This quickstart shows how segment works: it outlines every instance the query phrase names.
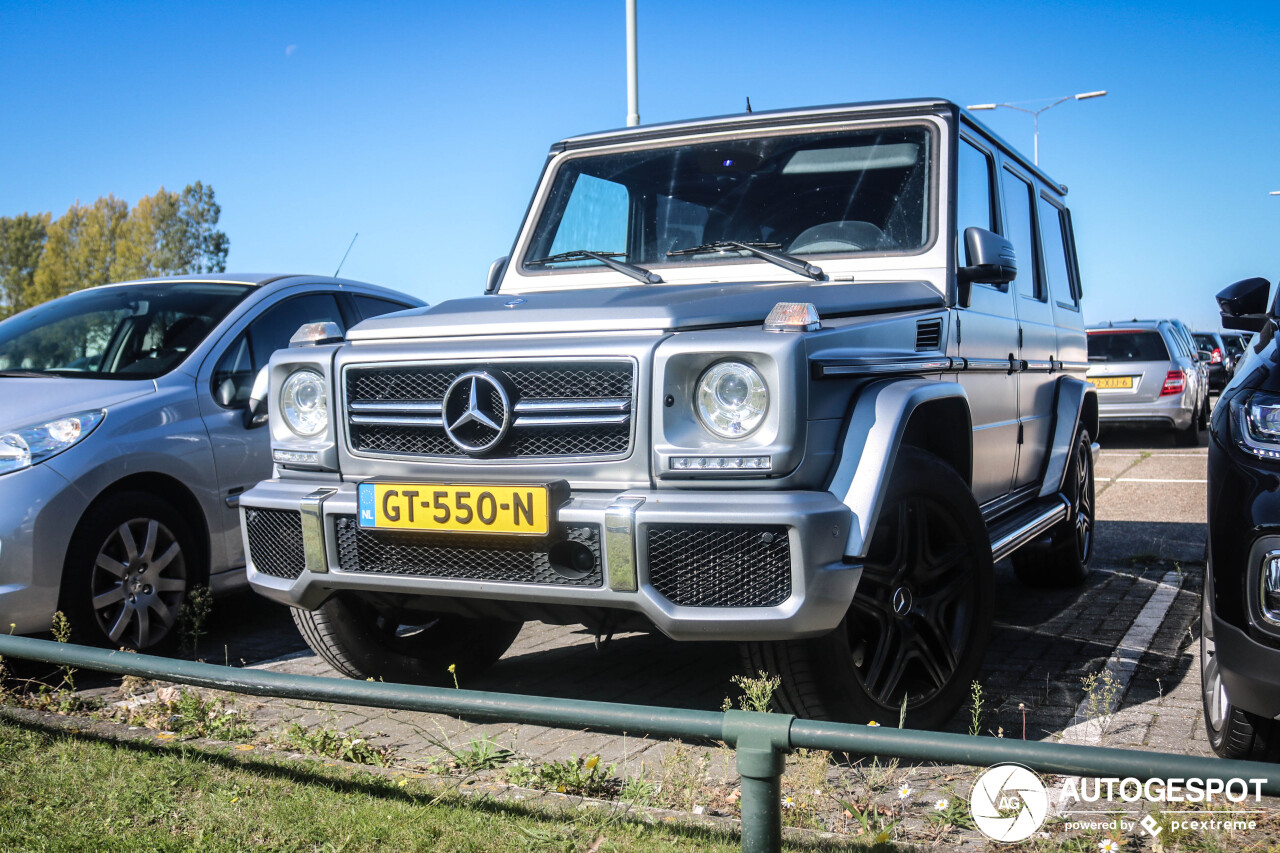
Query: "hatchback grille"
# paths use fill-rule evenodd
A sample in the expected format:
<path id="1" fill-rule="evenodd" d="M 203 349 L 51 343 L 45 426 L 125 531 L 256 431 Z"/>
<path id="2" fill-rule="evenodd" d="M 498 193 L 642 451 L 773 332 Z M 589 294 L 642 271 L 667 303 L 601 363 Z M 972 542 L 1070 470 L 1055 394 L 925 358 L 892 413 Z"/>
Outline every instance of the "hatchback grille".
<path id="1" fill-rule="evenodd" d="M 283 579 L 296 579 L 304 568 L 304 553 L 300 511 L 245 508 L 245 522 L 249 548 L 249 558 L 257 572 Z"/>
<path id="2" fill-rule="evenodd" d="M 656 591 L 676 605 L 702 607 L 762 607 L 782 604 L 791 594 L 791 566 L 788 529 L 780 525 L 722 525 L 712 526 L 673 524 L 647 526 L 648 566 L 650 582 Z"/>
<path id="3" fill-rule="evenodd" d="M 542 363 L 469 363 L 465 364 L 349 367 L 345 374 L 346 410 L 352 451 L 365 453 L 458 459 L 480 454 L 490 459 L 589 458 L 620 458 L 630 453 L 635 399 L 635 368 L 630 360 Z M 451 440 L 445 428 L 445 393 L 460 375 L 481 371 L 503 387 L 510 407 L 508 432 L 486 451 L 469 452 Z M 501 395 L 487 383 L 476 383 L 477 400 L 488 414 L 504 410 Z M 467 442 L 484 445 L 498 433 L 472 424 Z"/>
<path id="4" fill-rule="evenodd" d="M 340 567 L 343 572 L 585 587 L 601 587 L 603 575 L 599 543 L 599 528 L 595 525 L 574 525 L 566 528 L 564 537 L 555 539 L 465 534 L 420 533 L 367 530 L 359 527 L 354 516 L 337 516 L 335 520 Z M 570 566 L 565 543 L 577 543 L 587 549 L 577 549 L 583 562 Z"/>

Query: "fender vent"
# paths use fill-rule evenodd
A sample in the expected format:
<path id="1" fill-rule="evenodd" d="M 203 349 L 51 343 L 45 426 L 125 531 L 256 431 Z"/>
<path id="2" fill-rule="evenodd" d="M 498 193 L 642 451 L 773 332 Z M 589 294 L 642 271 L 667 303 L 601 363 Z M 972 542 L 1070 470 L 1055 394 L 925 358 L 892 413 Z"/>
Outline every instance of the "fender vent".
<path id="1" fill-rule="evenodd" d="M 942 325 L 940 319 L 917 321 L 915 350 L 918 352 L 939 350 L 941 342 L 941 329 Z"/>

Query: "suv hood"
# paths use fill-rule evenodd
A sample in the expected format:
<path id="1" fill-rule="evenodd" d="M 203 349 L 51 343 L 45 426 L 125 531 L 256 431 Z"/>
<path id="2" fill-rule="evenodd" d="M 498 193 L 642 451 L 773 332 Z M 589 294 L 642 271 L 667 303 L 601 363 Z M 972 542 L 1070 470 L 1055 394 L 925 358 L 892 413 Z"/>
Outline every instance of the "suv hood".
<path id="1" fill-rule="evenodd" d="M 452 300 L 421 310 L 364 321 L 346 334 L 350 341 L 534 333 L 578 333 L 608 331 L 667 331 L 761 324 L 777 302 L 813 302 L 822 318 L 945 307 L 945 297 L 933 286 L 922 281 L 895 282 L 749 283 L 721 285 L 655 285 L 490 295 Z"/>
<path id="2" fill-rule="evenodd" d="M 155 391 L 156 385 L 152 380 L 97 380 L 60 377 L 0 377 L 0 395 L 9 401 L 0 413 L 0 432 L 31 426 L 89 410 L 103 409 Z"/>

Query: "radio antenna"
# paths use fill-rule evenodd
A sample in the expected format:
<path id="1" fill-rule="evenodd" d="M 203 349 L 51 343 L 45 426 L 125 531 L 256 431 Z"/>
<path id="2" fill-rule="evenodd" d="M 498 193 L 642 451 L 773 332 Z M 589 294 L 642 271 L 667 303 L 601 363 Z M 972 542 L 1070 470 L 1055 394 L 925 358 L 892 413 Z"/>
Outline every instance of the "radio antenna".
<path id="1" fill-rule="evenodd" d="M 345 262 L 354 243 L 358 237 L 358 232 L 356 232 L 351 241 L 338 266 L 333 275 L 336 278 Z"/>

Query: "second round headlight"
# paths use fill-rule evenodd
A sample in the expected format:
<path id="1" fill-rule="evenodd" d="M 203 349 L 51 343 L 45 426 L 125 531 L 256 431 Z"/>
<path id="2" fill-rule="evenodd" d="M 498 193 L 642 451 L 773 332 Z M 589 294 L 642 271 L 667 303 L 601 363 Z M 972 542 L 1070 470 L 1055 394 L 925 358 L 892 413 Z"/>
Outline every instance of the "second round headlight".
<path id="1" fill-rule="evenodd" d="M 698 383 L 696 394 L 696 410 L 705 427 L 714 434 L 724 438 L 740 438 L 750 434 L 761 424 L 768 409 L 768 388 L 759 373 L 750 365 L 739 362 L 727 361 L 716 364 L 704 372 Z"/>
<path id="2" fill-rule="evenodd" d="M 324 377 L 316 371 L 303 369 L 295 372 L 287 378 L 280 392 L 280 411 L 288 427 L 300 437 L 311 438 L 319 435 L 325 431 L 328 425 L 327 395 Z"/>

